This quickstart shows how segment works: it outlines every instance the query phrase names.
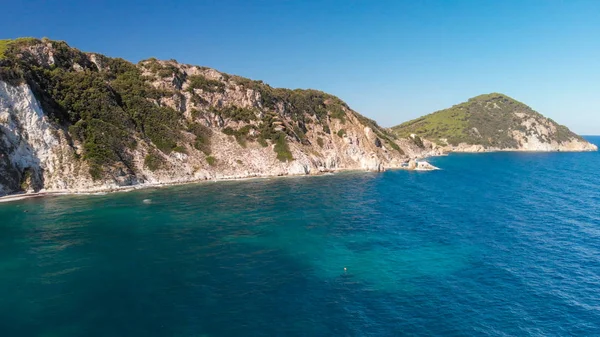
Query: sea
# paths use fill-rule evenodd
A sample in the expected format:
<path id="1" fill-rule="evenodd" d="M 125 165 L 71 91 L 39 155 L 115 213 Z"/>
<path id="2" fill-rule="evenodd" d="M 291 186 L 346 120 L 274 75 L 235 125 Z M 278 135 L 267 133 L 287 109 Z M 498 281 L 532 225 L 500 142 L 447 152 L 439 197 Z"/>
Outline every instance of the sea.
<path id="1" fill-rule="evenodd" d="M 457 154 L 429 159 L 441 170 L 428 172 L 388 171 L 383 173 L 349 172 L 322 176 L 261 179 L 231 182 L 213 182 L 101 195 L 47 197 L 0 204 L 0 336 L 131 336 L 514 336 L 599 336 L 600 328 L 600 152 L 586 153 L 511 153 Z M 600 137 L 587 138 L 600 146 Z"/>

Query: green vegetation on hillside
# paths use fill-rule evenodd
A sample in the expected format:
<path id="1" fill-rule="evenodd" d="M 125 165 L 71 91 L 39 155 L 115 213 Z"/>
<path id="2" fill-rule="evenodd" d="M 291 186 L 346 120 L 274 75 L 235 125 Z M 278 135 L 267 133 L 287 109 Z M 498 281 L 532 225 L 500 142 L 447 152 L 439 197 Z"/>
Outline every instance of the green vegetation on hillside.
<path id="1" fill-rule="evenodd" d="M 415 137 L 411 137 L 411 138 L 415 144 L 416 145 L 420 148 L 424 148 L 424 145 L 421 138 L 417 135 L 413 136 Z"/>
<path id="2" fill-rule="evenodd" d="M 237 76 L 232 76 L 233 81 L 238 85 L 246 89 L 251 89 L 260 93 L 262 106 L 272 110 L 277 108 L 279 104 L 283 103 L 284 114 L 290 116 L 293 120 L 307 122 L 306 116 L 313 116 L 319 124 L 323 124 L 327 122 L 328 108 L 335 111 L 335 118 L 342 119 L 343 117 L 339 111 L 342 106 L 346 107 L 345 103 L 335 96 L 316 90 L 309 89 L 307 90 L 297 89 L 293 90 L 280 88 L 274 88 L 260 81 L 255 81 L 245 78 Z"/>
<path id="3" fill-rule="evenodd" d="M 250 130 L 254 128 L 254 126 L 248 125 L 236 130 L 230 127 L 227 127 L 222 130 L 223 133 L 227 135 L 233 136 L 240 145 L 245 148 L 247 144 L 246 145 L 247 140 L 254 140 L 254 138 L 249 139 L 249 138 L 248 134 Z"/>
<path id="4" fill-rule="evenodd" d="M 212 134 L 216 129 L 234 137 L 241 146 L 248 146 L 255 141 L 263 147 L 272 146 L 277 158 L 282 161 L 294 160 L 290 148 L 290 141 L 310 146 L 310 132 L 331 136 L 330 123 L 337 126 L 358 120 L 370 127 L 379 138 L 392 148 L 402 151 L 393 140 L 395 136 L 368 119 L 352 111 L 345 103 L 335 96 L 316 90 L 274 88 L 262 82 L 222 73 L 220 79 L 210 79 L 201 75 L 190 75 L 186 73 L 187 66 L 177 64 L 175 60 L 161 61 L 152 58 L 135 64 L 119 58 L 111 58 L 98 54 L 85 53 L 68 46 L 65 42 L 25 38 L 12 40 L 0 40 L 0 80 L 15 83 L 27 82 L 51 122 L 68 131 L 68 141 L 83 148 L 83 155 L 76 158 L 87 162 L 93 179 L 103 179 L 114 174 L 116 168 L 135 174 L 134 150 L 148 151 L 144 165 L 152 170 L 161 169 L 171 151 L 183 153 L 198 150 L 210 157 Z M 225 89 L 239 90 L 243 93 L 253 90 L 255 96 L 251 98 L 252 106 L 245 104 L 246 109 L 227 102 L 231 93 Z M 317 144 L 325 147 L 325 141 L 318 137 Z M 342 136 L 345 131 L 341 130 L 338 135 Z"/>
<path id="5" fill-rule="evenodd" d="M 330 113 L 331 118 L 339 119 L 342 124 L 345 124 L 346 120 L 346 115 L 341 105 L 337 103 L 333 103 L 328 106 Z"/>
<path id="6" fill-rule="evenodd" d="M 194 75 L 188 77 L 189 85 L 189 90 L 193 92 L 194 89 L 198 89 L 207 92 L 225 92 L 225 84 L 221 82 L 216 80 L 212 80 L 200 75 Z"/>
<path id="7" fill-rule="evenodd" d="M 405 123 L 392 129 L 401 137 L 407 137 L 414 133 L 425 138 L 436 140 L 442 138 L 447 138 L 449 143 L 456 144 L 463 140 L 465 136 L 465 131 L 468 127 L 468 120 L 465 106 L 458 105 L 448 109 L 444 110 L 428 115 L 419 118 Z"/>
<path id="8" fill-rule="evenodd" d="M 291 161 L 294 160 L 293 156 L 287 143 L 285 136 L 285 134 L 281 133 L 279 133 L 276 138 L 275 140 L 275 144 L 274 149 L 277 155 L 277 159 L 283 162 Z"/>
<path id="9" fill-rule="evenodd" d="M 0 40 L 0 60 L 4 59 L 11 48 L 17 48 L 36 44 L 41 42 L 41 40 L 35 38 L 27 37 L 21 37 L 23 38 L 12 39 L 8 39 Z"/>
<path id="10" fill-rule="evenodd" d="M 396 135 L 380 127 L 375 121 L 365 117 L 359 114 L 355 114 L 358 120 L 365 125 L 371 128 L 374 133 L 381 139 L 385 141 L 386 144 L 396 151 L 403 155 L 405 154 L 403 150 L 395 143 Z"/>
<path id="11" fill-rule="evenodd" d="M 14 55 L 6 55 L 7 59 L 12 63 L 11 67 L 19 71 L 23 79 L 27 81 L 40 101 L 45 112 L 58 123 L 68 127 L 72 136 L 83 144 L 84 154 L 83 158 L 89 162 L 91 176 L 98 180 L 104 176 L 104 168 L 118 162 L 122 163 L 127 167 L 133 167 L 129 153 L 136 145 L 136 138 L 147 139 L 161 151 L 167 154 L 175 149 L 180 138 L 181 120 L 180 114 L 171 108 L 152 103 L 165 94 L 149 85 L 142 76 L 139 68 L 125 60 L 101 57 L 106 68 L 100 72 L 85 54 L 69 47 L 63 42 L 51 41 L 55 66 L 47 67 L 30 62 L 13 59 Z M 16 44 L 35 43 L 30 40 L 17 40 L 10 44 L 10 48 L 15 48 Z M 84 69 L 78 71 L 73 69 L 74 62 Z"/>
<path id="12" fill-rule="evenodd" d="M 520 146 L 511 134 L 516 130 L 528 133 L 527 129 L 522 123 L 522 118 L 514 113 L 520 113 L 530 117 L 539 118 L 543 117 L 526 105 L 502 94 L 493 93 L 478 96 L 470 99 L 466 102 L 454 106 L 448 109 L 438 111 L 392 128 L 399 137 L 408 137 L 412 134 L 437 142 L 444 143 L 439 139 L 446 139 L 449 144 L 456 145 L 460 143 L 477 144 L 493 147 L 506 148 L 514 148 Z M 553 137 L 560 141 L 577 136 L 571 132 L 565 127 L 555 124 L 558 131 Z"/>
<path id="13" fill-rule="evenodd" d="M 211 166 L 215 166 L 217 163 L 217 161 L 215 157 L 211 156 L 207 156 L 206 159 L 207 163 Z"/>
<path id="14" fill-rule="evenodd" d="M 322 149 L 324 146 L 324 142 L 322 138 L 320 137 L 318 137 L 317 139 L 317 143 Z"/>
<path id="15" fill-rule="evenodd" d="M 144 162 L 144 166 L 145 166 L 151 171 L 156 171 L 164 167 L 165 163 L 164 159 L 161 157 L 159 153 L 152 151 L 145 156 Z"/>
<path id="16" fill-rule="evenodd" d="M 5 57 L 5 53 L 9 46 L 9 44 L 13 41 L 11 40 L 0 40 L 0 59 L 6 58 Z"/>
<path id="17" fill-rule="evenodd" d="M 222 108 L 219 109 L 215 108 L 211 108 L 210 111 L 214 112 L 219 115 L 220 115 L 224 118 L 230 119 L 234 121 L 242 121 L 248 123 L 257 119 L 255 114 L 253 110 L 238 107 L 234 106 Z"/>
<path id="18" fill-rule="evenodd" d="M 206 155 L 211 155 L 211 142 L 212 130 L 209 128 L 199 123 L 189 123 L 187 126 L 187 131 L 191 133 L 196 137 L 193 144 L 194 148 L 202 152 Z"/>

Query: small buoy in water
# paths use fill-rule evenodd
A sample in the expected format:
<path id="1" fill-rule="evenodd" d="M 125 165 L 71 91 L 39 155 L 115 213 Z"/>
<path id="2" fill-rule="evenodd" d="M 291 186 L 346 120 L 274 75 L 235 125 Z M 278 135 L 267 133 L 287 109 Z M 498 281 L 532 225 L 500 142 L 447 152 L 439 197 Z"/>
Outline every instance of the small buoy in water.
<path id="1" fill-rule="evenodd" d="M 345 273 L 347 270 L 347 268 L 345 266 L 344 269 Z"/>
<path id="2" fill-rule="evenodd" d="M 144 199 L 143 202 L 145 204 L 149 204 L 153 201 L 150 199 Z"/>

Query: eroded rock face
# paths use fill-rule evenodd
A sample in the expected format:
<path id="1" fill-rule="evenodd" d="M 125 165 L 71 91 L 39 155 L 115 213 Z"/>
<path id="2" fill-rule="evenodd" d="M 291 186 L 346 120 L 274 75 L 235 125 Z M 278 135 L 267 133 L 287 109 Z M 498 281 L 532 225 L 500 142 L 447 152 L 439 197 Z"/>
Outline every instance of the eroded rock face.
<path id="1" fill-rule="evenodd" d="M 18 191 L 26 173 L 30 181 L 27 185 L 36 191 L 44 187 L 44 173 L 53 174 L 56 169 L 54 153 L 56 152 L 53 148 L 58 147 L 60 140 L 54 135 L 58 131 L 51 127 L 28 86 L 24 85 L 15 87 L 0 81 L 0 124 L 1 134 L 0 139 L 2 150 L 3 170 L 0 174 L 9 178 L 2 188 L 6 193 Z"/>
<path id="2" fill-rule="evenodd" d="M 207 163 L 206 155 L 190 147 L 186 149 L 186 153 L 175 152 L 162 156 L 166 163 L 160 170 L 150 170 L 144 164 L 144 158 L 152 150 L 152 146 L 140 140 L 138 146 L 130 151 L 133 175 L 126 167 L 116 166 L 107 178 L 95 180 L 90 176 L 88 164 L 82 159 L 81 145 L 70 137 L 66 129 L 50 121 L 27 84 L 13 85 L 0 81 L 0 196 L 17 192 L 59 191 L 78 192 L 97 191 L 131 185 L 181 183 L 190 181 L 288 175 L 304 175 L 346 169 L 356 169 L 378 171 L 399 166 L 403 161 L 404 155 L 377 142 L 372 130 L 364 126 L 349 110 L 344 124 L 336 119 L 329 122 L 330 132 L 325 134 L 323 128 L 312 125 L 306 126 L 305 142 L 289 141 L 289 148 L 294 160 L 283 162 L 277 159 L 272 145 L 264 147 L 255 142 L 248 142 L 243 146 L 233 137 L 221 133 L 224 126 L 239 128 L 247 124 L 230 120 L 215 115 L 203 123 L 210 126 L 213 131 L 211 156 L 216 160 L 212 165 Z M 248 90 L 229 89 L 222 93 L 211 93 L 211 100 L 223 105 L 256 107 L 260 97 L 258 93 Z M 186 115 L 193 107 L 188 102 L 178 107 Z M 182 92 L 185 103 L 191 96 L 190 92 Z M 165 104 L 177 105 L 175 101 L 165 97 Z M 341 128 L 346 132 L 342 138 L 336 134 Z M 319 146 L 319 137 L 324 146 Z"/>
<path id="3" fill-rule="evenodd" d="M 58 190 L 84 188 L 91 185 L 91 180 L 85 170 L 85 164 L 75 160 L 75 150 L 69 143 L 65 131 L 49 121 L 27 84 L 13 86 L 1 81 L 0 83 L 0 176 L 4 177 L 0 182 L 0 192 L 6 194 L 21 191 Z"/>
<path id="4" fill-rule="evenodd" d="M 223 73 L 210 68 L 149 59 L 136 64 L 94 53 L 86 53 L 70 47 L 65 42 L 27 38 L 10 41 L 0 66 L 0 195 L 24 191 L 96 191 L 136 185 L 180 183 L 193 181 L 267 176 L 311 174 L 338 170 L 355 169 L 378 171 L 400 166 L 407 157 L 403 151 L 401 140 L 397 145 L 394 135 L 351 109 L 337 97 L 315 90 L 293 90 L 273 88 L 261 82 Z"/>

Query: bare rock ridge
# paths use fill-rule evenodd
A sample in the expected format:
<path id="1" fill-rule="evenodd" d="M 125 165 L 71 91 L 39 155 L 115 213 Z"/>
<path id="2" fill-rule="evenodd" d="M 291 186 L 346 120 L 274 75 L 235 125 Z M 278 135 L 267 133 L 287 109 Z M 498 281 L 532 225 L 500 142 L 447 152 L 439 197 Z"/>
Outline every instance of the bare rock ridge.
<path id="1" fill-rule="evenodd" d="M 597 147 L 571 131 L 566 127 L 557 123 L 533 110 L 528 106 L 502 94 L 492 93 L 471 98 L 466 102 L 454 106 L 404 123 L 392 128 L 398 137 L 411 139 L 425 151 L 433 155 L 449 152 L 525 151 L 597 151 Z"/>
<path id="2" fill-rule="evenodd" d="M 337 97 L 315 90 L 293 90 L 273 88 L 261 82 L 227 74 L 208 68 L 152 59 L 133 64 L 124 60 L 76 50 L 63 42 L 25 38 L 0 41 L 0 196 L 20 192 L 92 192 L 145 184 L 164 184 L 219 179 L 288 175 L 302 175 L 346 169 L 357 169 L 377 171 L 401 166 L 409 159 L 401 147 L 411 147 L 409 140 L 397 140 L 394 134 L 354 111 Z"/>

